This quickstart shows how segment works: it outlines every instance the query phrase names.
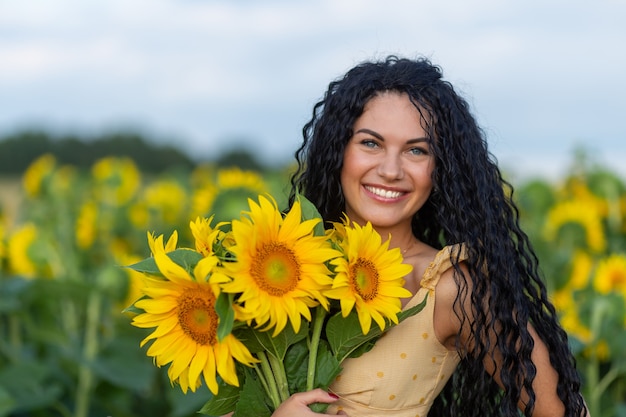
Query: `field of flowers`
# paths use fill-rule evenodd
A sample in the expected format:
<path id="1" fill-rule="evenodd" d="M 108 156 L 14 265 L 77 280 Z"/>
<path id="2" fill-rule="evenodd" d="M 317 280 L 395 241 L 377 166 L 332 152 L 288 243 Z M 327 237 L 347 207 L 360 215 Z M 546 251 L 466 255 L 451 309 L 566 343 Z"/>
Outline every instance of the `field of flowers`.
<path id="1" fill-rule="evenodd" d="M 1 183 L 0 210 L 0 416 L 129 417 L 154 415 L 174 417 L 195 415 L 211 395 L 205 387 L 186 394 L 171 385 L 166 370 L 156 367 L 139 344 L 151 331 L 130 326 L 131 315 L 122 311 L 140 296 L 141 273 L 125 267 L 150 256 L 146 233 L 169 236 L 175 230 L 180 231 L 179 246 L 193 245 L 189 222 L 211 213 L 216 215 L 213 223 L 238 217 L 241 210 L 248 207 L 247 198 L 269 193 L 284 207 L 289 171 L 256 172 L 202 166 L 191 172 L 176 171 L 149 178 L 143 176 L 132 161 L 122 158 L 102 158 L 85 173 L 73 167 L 59 165 L 52 156 L 44 155 L 33 163 L 15 185 Z M 523 226 L 535 245 L 554 302 L 571 340 L 583 381 L 586 400 L 594 417 L 626 416 L 626 183 L 613 173 L 581 163 L 559 181 L 529 180 L 515 185 Z"/>

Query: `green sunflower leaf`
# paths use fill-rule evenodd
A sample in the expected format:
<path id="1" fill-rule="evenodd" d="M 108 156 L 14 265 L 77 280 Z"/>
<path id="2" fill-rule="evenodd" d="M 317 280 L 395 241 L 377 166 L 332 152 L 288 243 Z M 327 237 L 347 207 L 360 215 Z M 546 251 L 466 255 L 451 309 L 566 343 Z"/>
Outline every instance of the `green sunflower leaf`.
<path id="1" fill-rule="evenodd" d="M 196 251 L 191 249 L 181 248 L 168 253 L 168 255 L 174 262 L 183 267 L 189 272 L 193 271 L 193 270 L 198 262 L 203 259 L 203 255 Z"/>
<path id="2" fill-rule="evenodd" d="M 122 313 L 127 314 L 134 315 L 141 314 L 145 312 L 144 310 L 136 307 L 135 304 L 136 302 L 144 299 L 148 299 L 150 297 L 144 296 L 143 296 L 137 300 L 132 304 L 122 310 Z"/>
<path id="3" fill-rule="evenodd" d="M 302 220 L 321 219 L 322 217 L 318 210 L 316 206 L 305 197 L 301 194 L 297 194 L 297 200 L 301 203 L 302 216 Z M 316 226 L 314 230 L 316 236 L 324 236 L 325 234 L 324 226 L 321 220 Z"/>
<path id="4" fill-rule="evenodd" d="M 309 349 L 305 339 L 300 342 L 295 344 L 288 349 L 284 362 L 285 366 L 285 371 L 289 386 L 289 391 L 293 393 L 305 391 L 306 387 Z"/>
<path id="5" fill-rule="evenodd" d="M 327 342 L 321 341 L 318 349 L 315 378 L 315 386 L 326 390 L 331 383 L 341 371 L 340 363 L 332 353 L 330 348 Z"/>
<path id="6" fill-rule="evenodd" d="M 231 334 L 234 325 L 235 317 L 234 309 L 232 307 L 235 294 L 222 292 L 218 297 L 215 304 L 215 309 L 219 318 L 219 322 L 217 330 L 217 335 L 219 342 L 223 341 L 225 337 Z"/>
<path id="7" fill-rule="evenodd" d="M 248 349 L 252 354 L 264 351 L 264 346 L 259 342 L 254 333 L 256 330 L 246 326 L 238 325 L 237 326 L 237 322 L 233 330 L 233 333 L 237 339 L 241 341 Z"/>
<path id="8" fill-rule="evenodd" d="M 293 393 L 298 392 L 303 392 L 306 390 L 308 366 L 308 358 L 310 351 L 306 340 L 302 340 L 289 348 L 284 360 L 286 375 L 289 386 L 289 391 Z M 314 388 L 321 388 L 326 390 L 336 376 L 340 373 L 341 369 L 340 365 L 333 355 L 326 341 L 322 340 L 318 346 L 316 366 L 314 384 Z M 321 412 L 326 408 L 322 407 L 316 412 Z M 315 410 L 314 406 L 310 407 Z"/>
<path id="9" fill-rule="evenodd" d="M 212 416 L 219 416 L 227 414 L 235 409 L 238 401 L 239 401 L 241 388 L 229 385 L 222 381 L 219 381 L 218 394 L 217 396 L 213 396 L 210 400 L 206 402 L 202 408 L 197 413 Z"/>
<path id="10" fill-rule="evenodd" d="M 162 276 L 156 264 L 156 263 L 152 257 L 150 257 L 131 265 L 125 266 L 125 267 L 136 271 L 145 273 L 153 275 L 157 275 Z"/>
<path id="11" fill-rule="evenodd" d="M 187 270 L 188 272 L 192 272 L 195 266 L 203 257 L 203 255 L 196 251 L 191 249 L 181 248 L 167 253 L 170 259 Z M 150 257 L 131 265 L 125 267 L 140 272 L 146 273 L 151 275 L 162 276 L 161 272 L 159 270 L 153 257 Z"/>
<path id="12" fill-rule="evenodd" d="M 282 361 L 285 357 L 288 348 L 306 337 L 308 333 L 308 322 L 302 320 L 299 332 L 296 334 L 289 322 L 282 331 L 273 338 L 273 328 L 266 331 L 262 331 L 255 329 L 241 329 L 237 332 L 237 336 L 253 353 L 265 350 L 276 358 Z"/>
<path id="13" fill-rule="evenodd" d="M 247 377 L 244 383 L 238 400 L 236 404 L 235 411 L 233 417 L 246 417 L 250 416 L 261 417 L 270 417 L 272 413 L 272 409 L 268 403 L 268 397 L 260 381 L 257 378 Z M 222 414 L 213 414 L 217 416 Z"/>
<path id="14" fill-rule="evenodd" d="M 356 310 L 353 309 L 347 317 L 343 318 L 341 313 L 337 313 L 329 319 L 326 328 L 326 336 L 332 350 L 340 363 L 346 358 L 358 356 L 371 348 L 376 339 L 384 333 L 374 322 L 367 336 L 363 334 Z M 417 305 L 398 314 L 398 318 L 399 322 L 420 312 L 426 306 L 427 296 L 425 296 L 422 302 Z M 390 320 L 386 320 L 386 330 L 394 325 Z"/>

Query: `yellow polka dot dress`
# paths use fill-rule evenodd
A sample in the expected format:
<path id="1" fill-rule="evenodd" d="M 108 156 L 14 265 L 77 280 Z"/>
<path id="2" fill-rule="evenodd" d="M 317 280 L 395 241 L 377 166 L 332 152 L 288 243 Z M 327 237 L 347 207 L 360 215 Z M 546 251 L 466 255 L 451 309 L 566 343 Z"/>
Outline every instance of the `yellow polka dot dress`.
<path id="1" fill-rule="evenodd" d="M 349 358 L 342 363 L 343 370 L 330 387 L 330 391 L 338 395 L 340 399 L 329 407 L 329 413 L 333 414 L 342 409 L 351 417 L 389 416 L 400 417 L 425 417 L 436 397 L 443 388 L 459 362 L 459 355 L 454 351 L 450 351 L 437 340 L 433 325 L 436 286 L 442 274 L 451 267 L 450 254 L 461 250 L 460 260 L 466 259 L 466 255 L 459 245 L 444 247 L 435 257 L 425 272 L 421 282 L 421 287 L 415 295 L 404 308 L 407 309 L 419 303 L 428 294 L 428 300 L 424 310 L 391 329 L 377 341 L 373 349 L 357 358 Z"/>

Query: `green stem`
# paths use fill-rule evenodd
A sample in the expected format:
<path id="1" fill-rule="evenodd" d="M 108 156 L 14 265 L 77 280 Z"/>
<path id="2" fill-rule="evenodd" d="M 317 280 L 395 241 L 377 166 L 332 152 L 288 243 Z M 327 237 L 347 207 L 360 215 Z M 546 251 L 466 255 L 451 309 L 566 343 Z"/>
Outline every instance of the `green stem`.
<path id="1" fill-rule="evenodd" d="M 267 379 L 264 374 L 262 370 L 255 364 L 254 363 L 254 368 L 259 379 L 267 395 L 270 395 L 270 388 L 268 384 Z"/>
<path id="2" fill-rule="evenodd" d="M 624 368 L 616 367 L 612 367 L 604 376 L 595 387 L 592 392 L 594 397 L 597 396 L 599 399 L 604 391 L 605 392 L 612 383 L 620 377 L 624 372 Z"/>
<path id="3" fill-rule="evenodd" d="M 69 296 L 61 302 L 61 324 L 63 325 L 65 334 L 68 335 L 73 335 L 77 334 L 78 330 L 77 314 L 76 310 L 76 306 Z"/>
<path id="4" fill-rule="evenodd" d="M 19 317 L 15 314 L 9 314 L 9 338 L 13 353 L 21 352 L 22 346 L 21 329 L 21 325 Z"/>
<path id="5" fill-rule="evenodd" d="M 0 356 L 5 355 L 10 362 L 18 362 L 22 349 L 21 325 L 21 321 L 16 313 L 9 313 L 7 319 L 7 331 L 5 334 L 4 329 L 0 329 Z M 3 318 L 0 314 L 0 320 Z"/>
<path id="6" fill-rule="evenodd" d="M 271 400 L 274 406 L 274 409 L 278 408 L 282 402 L 280 398 L 276 381 L 275 377 L 269 362 L 267 354 L 263 351 L 258 353 L 258 354 L 262 369 L 264 374 L 268 389 L 267 393 Z"/>
<path id="7" fill-rule="evenodd" d="M 323 323 L 326 315 L 326 310 L 319 306 L 315 309 L 315 314 L 309 349 L 309 356 L 307 372 L 306 390 L 309 391 L 313 389 L 315 380 L 317 358 L 317 354 L 319 346 L 319 343 L 323 327 Z"/>
<path id="8" fill-rule="evenodd" d="M 86 320 L 85 339 L 83 349 L 83 359 L 79 369 L 76 399 L 75 417 L 87 417 L 89 414 L 89 405 L 94 376 L 91 368 L 93 360 L 95 359 L 98 352 L 98 328 L 100 324 L 100 317 L 102 298 L 99 290 L 93 290 L 90 295 L 87 303 Z"/>
<path id="9" fill-rule="evenodd" d="M 587 372 L 586 370 L 588 385 L 590 387 L 596 387 L 599 378 L 598 373 L 598 362 L 596 353 L 592 349 L 591 356 L 589 361 L 587 365 Z M 599 410 L 599 406 L 598 402 L 600 396 L 596 389 L 592 389 L 589 396 L 588 401 L 588 408 L 591 415 L 598 415 Z"/>
<path id="10" fill-rule="evenodd" d="M 290 395 L 289 392 L 289 388 L 283 361 L 276 358 L 270 353 L 268 356 L 271 365 L 274 372 L 274 377 L 275 377 L 281 401 L 282 402 L 288 399 Z"/>

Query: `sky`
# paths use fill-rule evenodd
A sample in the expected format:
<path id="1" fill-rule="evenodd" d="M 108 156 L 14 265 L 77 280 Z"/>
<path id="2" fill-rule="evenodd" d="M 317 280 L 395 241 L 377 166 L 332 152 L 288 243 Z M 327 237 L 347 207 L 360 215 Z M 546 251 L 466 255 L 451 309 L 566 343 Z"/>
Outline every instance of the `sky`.
<path id="1" fill-rule="evenodd" d="M 0 137 L 32 127 L 62 134 L 75 133 L 91 136 L 117 130 L 138 130 L 159 142 L 174 144 L 197 159 L 210 158 L 240 146 L 268 164 L 289 163 L 301 139 L 301 129 L 330 82 L 363 60 L 383 58 L 390 53 L 410 57 L 424 56 L 441 67 L 445 76 L 469 102 L 488 139 L 491 152 L 511 175 L 559 177 L 573 162 L 574 149 L 584 148 L 593 160 L 626 175 L 626 0 L 471 0 L 321 0 L 317 1 L 279 0 L 0 0 Z"/>

